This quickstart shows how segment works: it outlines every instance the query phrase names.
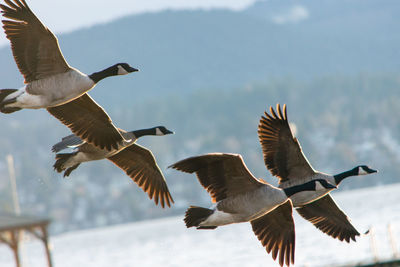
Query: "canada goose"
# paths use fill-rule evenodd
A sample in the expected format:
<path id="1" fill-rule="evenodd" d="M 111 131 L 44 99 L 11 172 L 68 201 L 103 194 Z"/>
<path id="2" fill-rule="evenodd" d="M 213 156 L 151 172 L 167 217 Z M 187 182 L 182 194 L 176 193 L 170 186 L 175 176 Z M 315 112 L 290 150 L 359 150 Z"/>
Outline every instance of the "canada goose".
<path id="1" fill-rule="evenodd" d="M 20 89 L 0 89 L 0 113 L 10 113 L 27 108 L 32 109 L 45 108 L 54 116 L 71 129 L 73 133 L 90 143 L 109 150 L 116 148 L 123 138 L 115 127 L 106 112 L 85 93 L 93 88 L 99 81 L 109 76 L 124 75 L 138 70 L 125 63 L 119 63 L 98 72 L 87 75 L 68 65 L 62 54 L 56 37 L 34 14 L 24 0 L 5 0 L 6 5 L 0 4 L 1 12 L 7 20 L 1 20 L 7 37 L 10 41 L 14 58 L 19 69 L 25 80 L 25 85 Z"/>
<path id="2" fill-rule="evenodd" d="M 214 229 L 220 226 L 234 223 L 247 222 L 251 223 L 253 231 L 269 254 L 272 250 L 272 256 L 275 261 L 279 251 L 279 264 L 289 266 L 290 262 L 294 265 L 295 239 L 295 232 L 292 214 L 292 206 L 289 197 L 297 193 L 308 190 L 315 191 L 336 188 L 324 180 L 315 180 L 289 188 L 280 189 L 254 177 L 247 168 L 240 154 L 211 153 L 182 160 L 170 166 L 177 170 L 189 173 L 196 173 L 198 180 L 211 196 L 213 202 L 216 202 L 212 209 L 192 206 L 188 208 L 184 220 L 187 227 L 197 227 L 197 229 Z"/>
<path id="3" fill-rule="evenodd" d="M 158 166 L 154 157 L 151 151 L 139 145 L 135 144 L 136 140 L 141 137 L 147 135 L 156 135 L 160 136 L 174 133 L 163 126 L 153 127 L 153 128 L 137 130 L 129 132 L 119 129 L 122 136 L 131 141 L 125 141 L 116 149 L 109 151 L 100 149 L 83 141 L 78 137 L 72 134 L 61 139 L 63 140 L 53 146 L 52 151 L 58 152 L 67 148 L 75 148 L 77 151 L 70 153 L 60 153 L 56 154 L 56 161 L 53 167 L 59 173 L 65 170 L 64 177 L 67 176 L 83 162 L 105 159 L 106 158 L 111 161 L 120 168 L 147 193 L 150 199 L 153 199 L 157 205 L 159 200 L 163 209 L 165 202 L 170 208 L 170 202 L 174 202 L 169 192 L 166 182 L 162 173 Z"/>
<path id="4" fill-rule="evenodd" d="M 378 172 L 364 165 L 358 166 L 348 171 L 334 175 L 330 175 L 314 170 L 303 153 L 300 145 L 298 141 L 293 135 L 288 123 L 286 105 L 283 106 L 283 114 L 279 104 L 277 104 L 277 114 L 271 106 L 270 111 L 271 115 L 265 112 L 265 116 L 262 116 L 258 128 L 258 133 L 263 152 L 265 165 L 273 175 L 279 177 L 279 188 L 286 188 L 316 179 L 323 179 L 336 186 L 344 179 L 351 176 L 364 175 Z M 315 225 L 318 229 L 334 238 L 338 238 L 341 241 L 345 240 L 349 243 L 351 238 L 355 242 L 355 236 L 360 235 L 351 223 L 349 219 L 344 213 L 336 204 L 329 193 L 329 190 L 323 191 L 301 193 L 291 197 L 293 205 L 301 216 Z"/>

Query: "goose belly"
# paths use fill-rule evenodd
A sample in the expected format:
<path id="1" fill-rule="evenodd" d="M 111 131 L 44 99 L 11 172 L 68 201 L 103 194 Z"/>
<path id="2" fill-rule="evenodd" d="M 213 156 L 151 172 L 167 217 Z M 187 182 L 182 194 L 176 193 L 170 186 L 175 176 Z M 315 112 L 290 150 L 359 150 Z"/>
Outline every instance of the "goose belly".
<path id="1" fill-rule="evenodd" d="M 81 163 L 95 160 L 87 154 L 83 152 L 79 152 L 79 151 L 75 154 L 71 154 L 71 155 L 65 163 L 63 163 L 63 169 L 66 169 L 74 166 Z"/>
<path id="2" fill-rule="evenodd" d="M 119 145 L 118 149 L 114 149 L 110 151 L 103 149 L 98 148 L 92 145 L 85 143 L 79 148 L 78 153 L 77 155 L 81 154 L 81 157 L 77 158 L 77 160 L 81 160 L 81 162 L 99 160 L 107 158 L 112 156 L 118 153 L 124 149 L 126 147 Z"/>
<path id="3" fill-rule="evenodd" d="M 302 206 L 319 199 L 323 197 L 331 191 L 333 190 L 331 189 L 323 189 L 325 190 L 311 191 L 305 191 L 297 193 L 291 196 L 290 198 L 292 201 L 294 207 L 298 207 Z"/>
<path id="4" fill-rule="evenodd" d="M 281 189 L 271 186 L 266 186 L 259 190 L 258 194 L 254 195 L 252 200 L 253 204 L 252 206 L 251 204 L 250 213 L 247 221 L 253 220 L 262 216 L 268 213 L 287 201 L 288 199 L 285 193 Z"/>
<path id="5" fill-rule="evenodd" d="M 42 79 L 31 82 L 24 87 L 16 99 L 16 103 L 10 104 L 10 108 L 12 106 L 23 108 L 31 108 L 35 109 L 40 108 L 45 108 L 64 104 L 74 99 L 79 97 L 95 86 L 94 82 L 86 75 L 76 70 L 73 69 L 67 72 L 55 75 Z"/>
<path id="6" fill-rule="evenodd" d="M 205 220 L 200 223 L 199 226 L 219 226 L 226 225 L 234 223 L 244 222 L 244 221 L 240 216 L 239 214 L 234 214 L 227 212 L 226 212 L 219 210 L 214 207 L 214 212 Z"/>
<path id="7" fill-rule="evenodd" d="M 218 202 L 216 206 L 215 211 L 208 219 L 204 221 L 204 225 L 208 225 L 219 226 L 234 223 L 247 222 L 257 218 L 271 211 L 288 200 L 283 191 L 275 187 L 265 186 L 254 191 L 248 192 L 232 197 L 227 198 Z"/>

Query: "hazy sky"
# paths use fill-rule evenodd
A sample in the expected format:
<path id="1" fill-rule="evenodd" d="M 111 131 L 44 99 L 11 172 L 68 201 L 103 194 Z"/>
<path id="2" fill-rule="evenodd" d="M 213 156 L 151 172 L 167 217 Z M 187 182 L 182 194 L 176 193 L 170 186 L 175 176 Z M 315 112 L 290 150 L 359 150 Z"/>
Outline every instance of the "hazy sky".
<path id="1" fill-rule="evenodd" d="M 36 15 L 55 33 L 70 31 L 79 28 L 95 24 L 109 21 L 122 16 L 137 13 L 160 11 L 167 9 L 185 9 L 208 8 L 228 8 L 237 10 L 242 9 L 256 1 L 254 0 L 116 0 L 112 1 L 108 0 L 51 0 L 26 0 L 28 4 Z M 7 44 L 7 40 L 2 30 L 0 36 L 0 46 Z M 0 0 L 1 4 L 4 1 Z"/>

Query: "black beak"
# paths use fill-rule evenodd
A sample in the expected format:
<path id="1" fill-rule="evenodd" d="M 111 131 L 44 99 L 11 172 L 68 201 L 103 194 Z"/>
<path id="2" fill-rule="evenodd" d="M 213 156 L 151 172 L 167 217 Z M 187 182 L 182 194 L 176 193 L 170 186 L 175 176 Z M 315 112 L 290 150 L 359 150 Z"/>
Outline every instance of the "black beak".
<path id="1" fill-rule="evenodd" d="M 140 70 L 132 67 L 128 67 L 130 68 L 127 70 L 129 73 L 133 72 L 137 72 Z"/>
<path id="2" fill-rule="evenodd" d="M 169 130 L 168 131 L 167 129 L 165 134 L 174 134 L 174 132 Z"/>
<path id="3" fill-rule="evenodd" d="M 372 173 L 377 173 L 378 171 L 379 170 L 369 169 L 369 172 Z"/>
<path id="4" fill-rule="evenodd" d="M 328 183 L 326 187 L 328 189 L 337 189 L 337 186 L 333 185 L 329 183 Z"/>

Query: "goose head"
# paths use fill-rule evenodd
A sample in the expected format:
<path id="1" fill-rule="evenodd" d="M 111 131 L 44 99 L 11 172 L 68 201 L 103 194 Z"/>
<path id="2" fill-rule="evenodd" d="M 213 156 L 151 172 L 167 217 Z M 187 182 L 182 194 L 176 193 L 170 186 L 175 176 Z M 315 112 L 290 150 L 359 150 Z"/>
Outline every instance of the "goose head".
<path id="1" fill-rule="evenodd" d="M 161 136 L 169 134 L 174 134 L 174 132 L 167 129 L 166 127 L 162 126 L 156 126 L 158 127 L 154 127 L 155 131 L 155 135 Z"/>
<path id="2" fill-rule="evenodd" d="M 133 136 L 133 139 L 135 139 L 139 138 L 143 136 L 150 136 L 148 135 L 157 136 L 163 136 L 168 134 L 172 134 L 175 133 L 171 131 L 166 128 L 167 127 L 161 126 L 156 126 L 158 127 L 154 127 L 145 129 L 135 130 L 130 132 L 130 133 L 128 134 Z"/>
<path id="3" fill-rule="evenodd" d="M 132 67 L 127 63 L 118 63 L 114 65 L 114 67 L 116 71 L 117 75 L 125 75 L 130 73 L 140 71 L 137 69 Z"/>
<path id="4" fill-rule="evenodd" d="M 379 171 L 372 169 L 365 165 L 360 165 L 358 166 L 353 169 L 357 176 L 358 175 L 366 175 L 374 173 L 376 173 Z"/>
<path id="5" fill-rule="evenodd" d="M 333 176 L 335 180 L 336 185 L 340 185 L 338 184 L 343 180 L 348 177 L 354 176 L 365 175 L 375 173 L 379 171 L 372 169 L 365 165 L 359 165 L 348 171 L 343 172 L 335 175 Z"/>
<path id="6" fill-rule="evenodd" d="M 88 75 L 88 76 L 95 84 L 99 82 L 101 80 L 107 77 L 121 75 L 125 75 L 133 72 L 140 71 L 137 69 L 132 67 L 127 63 L 118 63 L 116 64 L 111 66 L 101 71 L 92 73 L 93 74 Z"/>

